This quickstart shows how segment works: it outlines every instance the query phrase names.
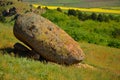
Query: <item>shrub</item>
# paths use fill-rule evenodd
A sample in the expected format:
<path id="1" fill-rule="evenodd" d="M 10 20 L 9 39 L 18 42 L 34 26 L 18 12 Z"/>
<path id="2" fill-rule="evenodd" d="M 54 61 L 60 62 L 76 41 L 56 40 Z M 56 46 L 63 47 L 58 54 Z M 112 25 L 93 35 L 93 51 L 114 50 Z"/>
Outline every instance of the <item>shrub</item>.
<path id="1" fill-rule="evenodd" d="M 96 13 L 92 13 L 90 16 L 91 19 L 93 20 L 97 20 L 97 14 Z"/>
<path id="2" fill-rule="evenodd" d="M 110 42 L 109 40 L 108 46 L 113 47 L 120 48 L 120 42 L 117 40 L 111 40 Z"/>
<path id="3" fill-rule="evenodd" d="M 101 14 L 99 14 L 97 20 L 101 22 L 105 20 L 103 20 L 103 15 Z"/>
<path id="4" fill-rule="evenodd" d="M 69 9 L 68 11 L 68 15 L 71 15 L 76 16 L 77 14 L 75 10 L 73 9 Z"/>
<path id="5" fill-rule="evenodd" d="M 62 12 L 62 10 L 59 6 L 57 9 L 57 11 Z"/>
<path id="6" fill-rule="evenodd" d="M 116 27 L 112 33 L 112 36 L 115 38 L 120 38 L 120 29 L 117 28 Z"/>
<path id="7" fill-rule="evenodd" d="M 5 22 L 6 20 L 4 16 L 0 16 L 0 22 Z"/>
<path id="8" fill-rule="evenodd" d="M 83 14 L 80 10 L 78 13 L 78 18 L 79 20 L 83 20 Z"/>
<path id="9" fill-rule="evenodd" d="M 41 9 L 41 6 L 38 6 L 37 9 Z"/>

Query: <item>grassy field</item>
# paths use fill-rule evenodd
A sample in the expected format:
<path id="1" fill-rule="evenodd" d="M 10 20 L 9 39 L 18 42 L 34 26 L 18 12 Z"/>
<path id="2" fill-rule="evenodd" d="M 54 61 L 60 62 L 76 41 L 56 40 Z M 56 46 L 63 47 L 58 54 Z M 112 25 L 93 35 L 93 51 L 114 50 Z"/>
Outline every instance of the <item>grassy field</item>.
<path id="1" fill-rule="evenodd" d="M 109 40 L 114 40 L 118 47 L 119 45 L 120 36 L 119 38 L 119 31 L 118 34 L 114 34 L 115 38 L 110 34 L 114 33 L 120 30 L 120 22 L 111 21 L 109 22 L 100 22 L 89 20 L 83 21 L 77 20 L 79 19 L 73 16 L 68 16 L 65 14 L 61 12 L 59 12 L 55 10 L 49 10 L 45 12 L 47 13 L 42 14 L 42 16 L 46 17 L 66 31 L 71 36 L 76 39 L 77 38 L 82 40 L 78 40 L 78 42 L 85 54 L 85 58 L 81 64 L 69 66 L 60 65 L 53 63 L 49 62 L 47 63 L 25 58 L 19 56 L 15 57 L 13 45 L 17 42 L 21 41 L 17 40 L 13 34 L 13 29 L 14 21 L 10 20 L 15 16 L 9 17 L 5 17 L 7 22 L 3 23 L 0 22 L 0 80 L 120 80 L 120 63 L 119 65 L 120 59 L 120 48 L 112 48 L 107 46 Z M 30 9 L 30 8 L 29 4 L 22 3 L 16 1 L 14 5 L 5 7 L 6 9 L 11 7 L 14 6 L 19 9 L 19 13 L 24 13 L 25 11 Z M 66 2 L 69 0 L 60 0 L 68 3 Z M 0 6 L 0 10 L 4 9 Z M 72 2 L 74 1 L 72 0 L 68 1 Z M 80 0 L 76 0 L 75 2 L 79 1 Z M 54 1 L 54 0 L 51 0 L 51 2 Z M 94 44 L 90 44 L 90 43 L 94 43 Z M 99 46 L 101 45 L 105 45 L 103 46 Z M 55 0 L 57 1 L 59 1 L 59 0 Z M 96 44 L 100 44 L 98 45 L 96 45 Z"/>
<path id="2" fill-rule="evenodd" d="M 90 44 L 83 42 L 79 42 L 81 47 L 86 55 L 86 59 L 81 63 L 85 65 L 83 66 L 77 66 L 75 65 L 67 67 L 51 63 L 42 63 L 38 61 L 31 60 L 31 59 L 22 58 L 16 57 L 18 58 L 14 58 L 13 47 L 13 45 L 17 42 L 19 42 L 14 36 L 12 31 L 13 27 L 13 25 L 0 23 L 0 62 L 0 79 L 5 80 L 114 80 L 119 80 L 120 78 L 120 63 L 119 65 L 120 57 L 120 49 L 112 48 L 108 47 L 100 46 L 94 44 Z M 84 64 L 89 64 L 87 65 Z M 92 65 L 92 69 L 91 67 Z M 5 55 L 2 55 L 3 54 Z"/>
<path id="3" fill-rule="evenodd" d="M 49 9 L 57 9 L 58 7 L 62 9 L 63 10 L 67 10 L 71 9 L 78 10 L 86 12 L 93 12 L 106 13 L 111 13 L 120 14 L 120 10 L 113 10 L 107 9 L 103 8 L 105 9 L 101 8 L 81 8 L 69 7 L 55 6 L 47 6 Z M 32 5 L 36 8 L 40 5 L 35 4 Z M 47 7 L 45 6 L 41 6 L 42 8 Z"/>
<path id="4" fill-rule="evenodd" d="M 31 0 L 24 0 L 32 3 L 34 3 L 41 4 L 46 6 L 50 5 L 49 6 L 53 5 L 51 6 L 55 5 L 53 6 L 62 6 L 75 7 L 89 7 L 87 8 L 92 7 L 112 7 L 110 6 L 114 7 L 118 7 L 119 6 L 120 8 L 120 1 L 118 0 L 33 0 L 35 1 Z"/>

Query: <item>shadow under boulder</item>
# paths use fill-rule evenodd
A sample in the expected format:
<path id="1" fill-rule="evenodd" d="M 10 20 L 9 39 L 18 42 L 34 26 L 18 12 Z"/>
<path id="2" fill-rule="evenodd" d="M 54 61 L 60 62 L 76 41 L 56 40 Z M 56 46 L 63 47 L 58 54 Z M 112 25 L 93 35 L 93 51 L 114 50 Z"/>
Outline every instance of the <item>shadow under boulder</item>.
<path id="1" fill-rule="evenodd" d="M 14 52 L 15 56 L 22 57 L 24 57 L 36 60 L 43 61 L 47 62 L 47 60 L 41 56 L 36 52 L 33 50 L 31 50 L 26 47 L 20 43 L 15 43 L 14 48 Z"/>

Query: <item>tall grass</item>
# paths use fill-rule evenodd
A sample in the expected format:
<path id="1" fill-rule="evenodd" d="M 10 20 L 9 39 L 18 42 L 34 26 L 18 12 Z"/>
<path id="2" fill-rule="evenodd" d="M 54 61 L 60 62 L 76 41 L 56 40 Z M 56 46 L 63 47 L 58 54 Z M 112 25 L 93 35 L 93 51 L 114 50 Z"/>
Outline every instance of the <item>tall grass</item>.
<path id="1" fill-rule="evenodd" d="M 12 47 L 15 41 L 16 41 L 18 40 L 14 37 L 13 32 L 12 28 L 13 30 L 13 25 L 0 23 L 0 48 L 3 47 L 8 47 L 6 46 Z"/>
<path id="2" fill-rule="evenodd" d="M 8 55 L 3 55 L 5 56 L 1 56 L 0 61 L 1 65 L 0 63 L 0 79 L 9 80 L 22 80 L 20 79 L 25 80 L 114 80 L 112 79 L 117 80 L 119 80 L 119 74 L 107 69 L 108 68 L 103 69 L 105 68 L 97 68 L 97 70 L 93 70 L 88 68 L 79 68 L 75 66 L 68 67 L 52 64 L 50 63 L 46 64 L 38 62 L 39 61 L 28 60 L 25 58 L 15 58 L 11 57 Z"/>

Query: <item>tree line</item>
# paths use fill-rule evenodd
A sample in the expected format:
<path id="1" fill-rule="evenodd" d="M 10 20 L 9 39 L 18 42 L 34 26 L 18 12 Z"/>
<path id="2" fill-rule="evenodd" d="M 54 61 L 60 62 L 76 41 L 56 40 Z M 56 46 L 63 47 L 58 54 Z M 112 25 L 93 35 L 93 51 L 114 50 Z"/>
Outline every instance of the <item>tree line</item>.
<path id="1" fill-rule="evenodd" d="M 78 19 L 83 21 L 86 20 L 90 19 L 101 22 L 110 22 L 108 21 L 113 20 L 119 22 L 120 20 L 120 16 L 117 16 L 110 14 L 96 13 L 92 12 L 94 13 L 89 13 L 78 11 L 80 10 L 69 9 L 67 14 L 70 15 L 78 17 Z"/>
<path id="2" fill-rule="evenodd" d="M 120 14 L 119 16 L 117 15 L 108 14 L 100 13 L 94 13 L 96 12 L 88 13 L 77 10 L 71 9 L 70 8 L 66 14 L 69 16 L 73 16 L 78 17 L 78 19 L 83 21 L 91 19 L 92 20 L 102 22 L 110 22 L 108 21 L 113 20 L 117 22 L 120 22 Z M 56 9 L 61 12 L 63 11 L 59 8 Z"/>

